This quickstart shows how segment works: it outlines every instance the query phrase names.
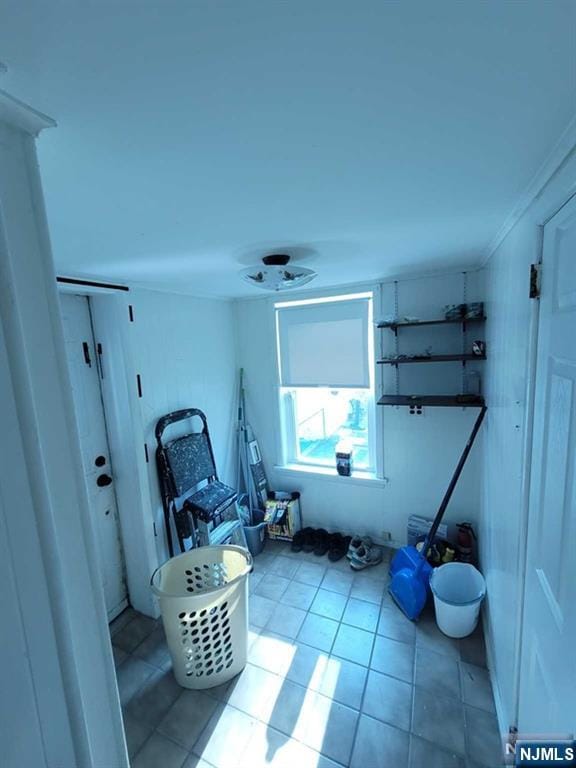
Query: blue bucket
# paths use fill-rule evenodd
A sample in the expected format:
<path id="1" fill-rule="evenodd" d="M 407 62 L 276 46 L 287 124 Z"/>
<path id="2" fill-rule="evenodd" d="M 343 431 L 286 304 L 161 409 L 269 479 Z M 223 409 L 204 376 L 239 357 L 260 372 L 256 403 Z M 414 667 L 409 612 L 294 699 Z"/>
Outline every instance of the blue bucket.
<path id="1" fill-rule="evenodd" d="M 244 531 L 248 548 L 252 556 L 256 556 L 263 550 L 266 539 L 266 532 L 267 524 L 264 522 L 254 526 L 244 526 Z"/>

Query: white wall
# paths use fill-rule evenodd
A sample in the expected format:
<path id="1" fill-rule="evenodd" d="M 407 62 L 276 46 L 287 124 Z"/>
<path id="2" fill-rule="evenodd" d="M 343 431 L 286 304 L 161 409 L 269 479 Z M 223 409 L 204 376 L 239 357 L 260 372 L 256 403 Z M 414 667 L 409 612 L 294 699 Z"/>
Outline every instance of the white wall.
<path id="1" fill-rule="evenodd" d="M 276 468 L 280 461 L 273 303 L 276 299 L 268 296 L 260 299 L 237 301 L 236 306 L 239 363 L 246 371 L 247 413 L 260 443 L 271 485 L 276 488 L 302 491 L 302 507 L 306 524 L 347 532 L 367 533 L 379 541 L 389 531 L 395 544 L 405 543 L 407 518 L 412 513 L 433 516 L 438 507 L 472 426 L 477 410 L 425 408 L 423 417 L 409 415 L 407 408 L 377 408 L 378 438 L 380 443 L 383 474 L 389 482 L 349 478 L 312 476 Z M 422 318 L 440 317 L 444 304 L 462 302 L 463 279 L 460 273 L 399 281 L 399 314 L 417 315 Z M 400 374 L 400 392 L 460 392 L 460 364 L 431 364 L 404 366 Z M 476 520 L 479 514 L 479 449 L 475 446 L 447 512 L 447 521 Z M 404 330 L 401 341 L 401 352 L 433 345 L 435 352 L 461 350 L 461 338 L 457 328 Z M 382 288 L 383 306 L 375 308 L 375 314 L 394 314 L 394 286 L 387 283 Z M 483 300 L 482 277 L 477 271 L 468 276 L 468 300 Z M 390 330 L 376 333 L 376 346 L 381 332 L 389 345 L 394 338 Z M 386 367 L 386 387 L 391 387 L 392 368 Z M 377 370 L 377 396 L 382 391 L 383 383 Z M 368 288 L 364 285 L 350 288 L 348 292 Z M 347 292 L 337 289 L 332 294 Z M 374 291 L 379 300 L 378 286 Z"/>
<path id="2" fill-rule="evenodd" d="M 165 540 L 163 512 L 159 493 L 155 459 L 155 445 L 154 429 L 158 419 L 169 412 L 188 407 L 198 407 L 206 413 L 218 471 L 222 481 L 233 483 L 235 478 L 236 366 L 233 307 L 231 302 L 201 298 L 136 288 L 131 290 L 129 300 L 134 310 L 134 321 L 130 328 L 134 368 L 141 376 L 143 397 L 140 401 L 143 436 L 149 453 L 148 478 L 152 520 L 156 523 L 158 560 L 162 564 L 168 556 Z"/>
<path id="3" fill-rule="evenodd" d="M 482 566 L 487 580 L 487 598 L 485 606 L 485 619 L 494 686 L 497 694 L 500 725 L 503 730 L 516 723 L 517 712 L 519 645 L 521 629 L 519 609 L 523 600 L 523 576 L 526 522 L 526 496 L 529 480 L 528 452 L 531 424 L 529 378 L 531 367 L 532 338 L 536 325 L 537 303 L 529 299 L 529 266 L 540 259 L 540 227 L 576 190 L 576 156 L 574 152 L 539 194 L 489 260 L 486 271 L 488 305 L 487 339 L 489 354 L 486 371 L 486 393 L 488 409 L 484 430 L 484 471 L 482 485 L 482 508 L 480 537 Z"/>
<path id="4" fill-rule="evenodd" d="M 122 768 L 128 764 L 104 604 L 98 579 L 97 562 L 73 419 L 72 395 L 68 377 L 49 240 L 32 134 L 48 122 L 0 92 L 0 415 L 3 428 L 0 432 L 0 550 L 2 554 L 0 655 L 4 666 L 0 688 L 0 741 L 3 767 L 18 768 L 25 766 L 101 765 Z"/>

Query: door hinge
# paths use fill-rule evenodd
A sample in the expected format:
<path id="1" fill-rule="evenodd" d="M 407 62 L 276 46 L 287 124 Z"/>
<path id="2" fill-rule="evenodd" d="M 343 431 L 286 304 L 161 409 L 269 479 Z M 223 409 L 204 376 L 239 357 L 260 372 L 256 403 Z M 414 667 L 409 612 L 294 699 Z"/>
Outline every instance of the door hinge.
<path id="1" fill-rule="evenodd" d="M 140 374 L 137 374 L 136 379 L 137 377 L 137 385 L 138 397 L 142 399 L 143 394 L 142 391 L 142 387 L 141 378 Z"/>
<path id="2" fill-rule="evenodd" d="M 144 447 L 145 459 L 146 463 L 149 463 L 149 458 L 148 447 L 146 443 L 144 443 Z"/>
<path id="3" fill-rule="evenodd" d="M 102 362 L 103 350 L 101 342 L 96 344 L 97 360 L 100 377 L 102 379 L 104 379 L 103 361 Z"/>
<path id="4" fill-rule="evenodd" d="M 157 533 L 156 524 L 154 520 L 153 525 L 154 536 L 157 537 L 158 534 Z"/>
<path id="5" fill-rule="evenodd" d="M 129 317 L 129 321 L 131 322 L 134 322 L 134 318 L 133 307 L 130 303 L 128 306 Z"/>
<path id="6" fill-rule="evenodd" d="M 89 346 L 88 342 L 84 341 L 82 344 L 83 351 L 85 363 L 90 367 L 92 366 L 92 362 L 91 360 Z"/>
<path id="7" fill-rule="evenodd" d="M 532 299 L 540 298 L 541 265 L 541 263 L 534 263 L 530 265 L 530 284 L 529 297 Z"/>

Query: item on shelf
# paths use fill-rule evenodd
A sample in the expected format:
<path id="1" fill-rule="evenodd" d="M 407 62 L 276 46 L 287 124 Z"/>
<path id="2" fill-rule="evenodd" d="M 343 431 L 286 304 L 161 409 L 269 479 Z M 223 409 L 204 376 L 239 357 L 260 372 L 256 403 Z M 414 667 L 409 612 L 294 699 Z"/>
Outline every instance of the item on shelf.
<path id="1" fill-rule="evenodd" d="M 484 341 L 480 340 L 474 340 L 472 346 L 472 351 L 475 356 L 481 357 L 485 357 L 486 346 Z"/>
<path id="2" fill-rule="evenodd" d="M 484 302 L 471 302 L 466 305 L 467 309 L 466 310 L 465 318 L 466 320 L 483 318 L 484 314 Z"/>
<path id="3" fill-rule="evenodd" d="M 336 468 L 339 475 L 344 476 L 350 476 L 352 472 L 352 464 L 353 450 L 351 444 L 345 441 L 341 441 L 337 444 L 335 453 L 336 461 Z"/>
<path id="4" fill-rule="evenodd" d="M 446 305 L 444 309 L 445 320 L 454 320 L 465 317 L 467 310 L 467 304 L 453 304 L 451 305 Z"/>

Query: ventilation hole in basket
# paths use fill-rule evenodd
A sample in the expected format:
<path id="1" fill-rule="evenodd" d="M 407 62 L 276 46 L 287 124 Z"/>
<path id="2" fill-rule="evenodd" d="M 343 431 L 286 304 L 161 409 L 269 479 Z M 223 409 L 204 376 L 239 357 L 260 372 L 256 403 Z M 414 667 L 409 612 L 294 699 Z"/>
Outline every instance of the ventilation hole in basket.
<path id="1" fill-rule="evenodd" d="M 206 570 L 209 570 L 211 566 L 208 564 L 203 564 L 203 568 Z"/>
<path id="2" fill-rule="evenodd" d="M 191 671 L 187 671 L 186 674 L 186 676 L 190 676 L 189 677 L 193 675 L 193 672 Z"/>
<path id="3" fill-rule="evenodd" d="M 183 637 L 187 635 L 188 635 L 188 630 L 186 629 L 184 630 L 182 630 L 182 635 Z"/>
<path id="4" fill-rule="evenodd" d="M 191 587 L 187 587 L 187 591 L 191 593 L 195 592 L 193 591 L 195 590 Z"/>
<path id="5" fill-rule="evenodd" d="M 227 628 L 228 627 L 230 623 L 230 620 L 227 616 L 222 622 L 222 626 L 225 628 Z"/>
<path id="6" fill-rule="evenodd" d="M 209 614 L 210 616 L 214 615 L 217 611 L 217 607 L 215 605 L 214 607 L 210 609 Z"/>
<path id="7" fill-rule="evenodd" d="M 223 670 L 223 665 L 221 665 L 217 667 L 215 671 L 217 675 L 218 674 Z"/>
<path id="8" fill-rule="evenodd" d="M 189 619 L 192 620 L 196 616 L 196 612 L 194 611 L 192 611 L 189 615 Z"/>
<path id="9" fill-rule="evenodd" d="M 223 621 L 227 619 L 228 615 L 228 611 L 226 611 L 222 614 L 221 619 Z"/>
<path id="10" fill-rule="evenodd" d="M 217 622 L 219 617 L 217 616 L 213 616 L 211 619 L 211 624 L 213 624 L 213 625 Z"/>
<path id="11" fill-rule="evenodd" d="M 213 669 L 209 669 L 206 671 L 206 675 L 209 676 L 215 671 Z"/>
<path id="12" fill-rule="evenodd" d="M 181 621 L 181 626 L 186 627 L 187 627 L 187 622 L 185 621 Z"/>
<path id="13" fill-rule="evenodd" d="M 190 634 L 193 636 L 197 636 L 199 632 L 199 630 L 197 629 L 193 629 Z"/>
<path id="14" fill-rule="evenodd" d="M 211 659 L 212 655 L 212 652 L 210 651 L 204 653 L 204 657 L 206 660 Z M 210 663 L 212 663 L 211 661 Z"/>
<path id="15" fill-rule="evenodd" d="M 200 573 L 201 572 L 201 568 L 199 566 L 195 566 L 194 569 L 197 573 Z"/>
<path id="16" fill-rule="evenodd" d="M 196 677 L 200 677 L 203 676 L 203 671 L 197 671 L 196 673 Z"/>
<path id="17" fill-rule="evenodd" d="M 220 638 L 220 632 L 218 631 L 215 631 L 213 634 L 213 640 L 216 640 Z M 216 628 L 216 630 L 220 629 L 218 628 Z"/>
<path id="18" fill-rule="evenodd" d="M 195 637 L 192 639 L 192 643 L 195 645 L 199 643 L 200 639 L 199 637 Z"/>
<path id="19" fill-rule="evenodd" d="M 224 653 L 227 655 L 231 652 L 232 648 L 231 644 L 230 642 L 226 644 L 224 648 Z"/>
<path id="20" fill-rule="evenodd" d="M 188 570 L 186 570 L 185 573 L 187 576 L 191 576 L 192 575 L 192 571 Z"/>
<path id="21" fill-rule="evenodd" d="M 233 663 L 233 659 L 230 659 L 226 664 L 226 668 L 229 668 Z"/>
<path id="22" fill-rule="evenodd" d="M 204 617 L 206 615 L 207 611 L 208 610 L 204 609 L 200 612 L 200 617 Z"/>
<path id="23" fill-rule="evenodd" d="M 187 583 L 192 584 L 194 583 L 194 580 L 192 578 L 188 578 L 187 581 Z"/>
<path id="24" fill-rule="evenodd" d="M 178 616 L 179 619 L 183 619 L 186 618 L 186 614 L 185 612 L 181 612 Z"/>
<path id="25" fill-rule="evenodd" d="M 217 651 L 220 647 L 222 643 L 221 640 L 216 640 L 218 641 L 214 642 L 214 650 Z"/>
<path id="26" fill-rule="evenodd" d="M 209 633 L 209 627 L 205 627 L 205 628 L 201 630 L 201 635 L 203 636 Z"/>
<path id="27" fill-rule="evenodd" d="M 201 626 L 203 627 L 207 625 L 208 623 L 208 618 L 205 618 L 201 620 L 200 625 Z"/>

